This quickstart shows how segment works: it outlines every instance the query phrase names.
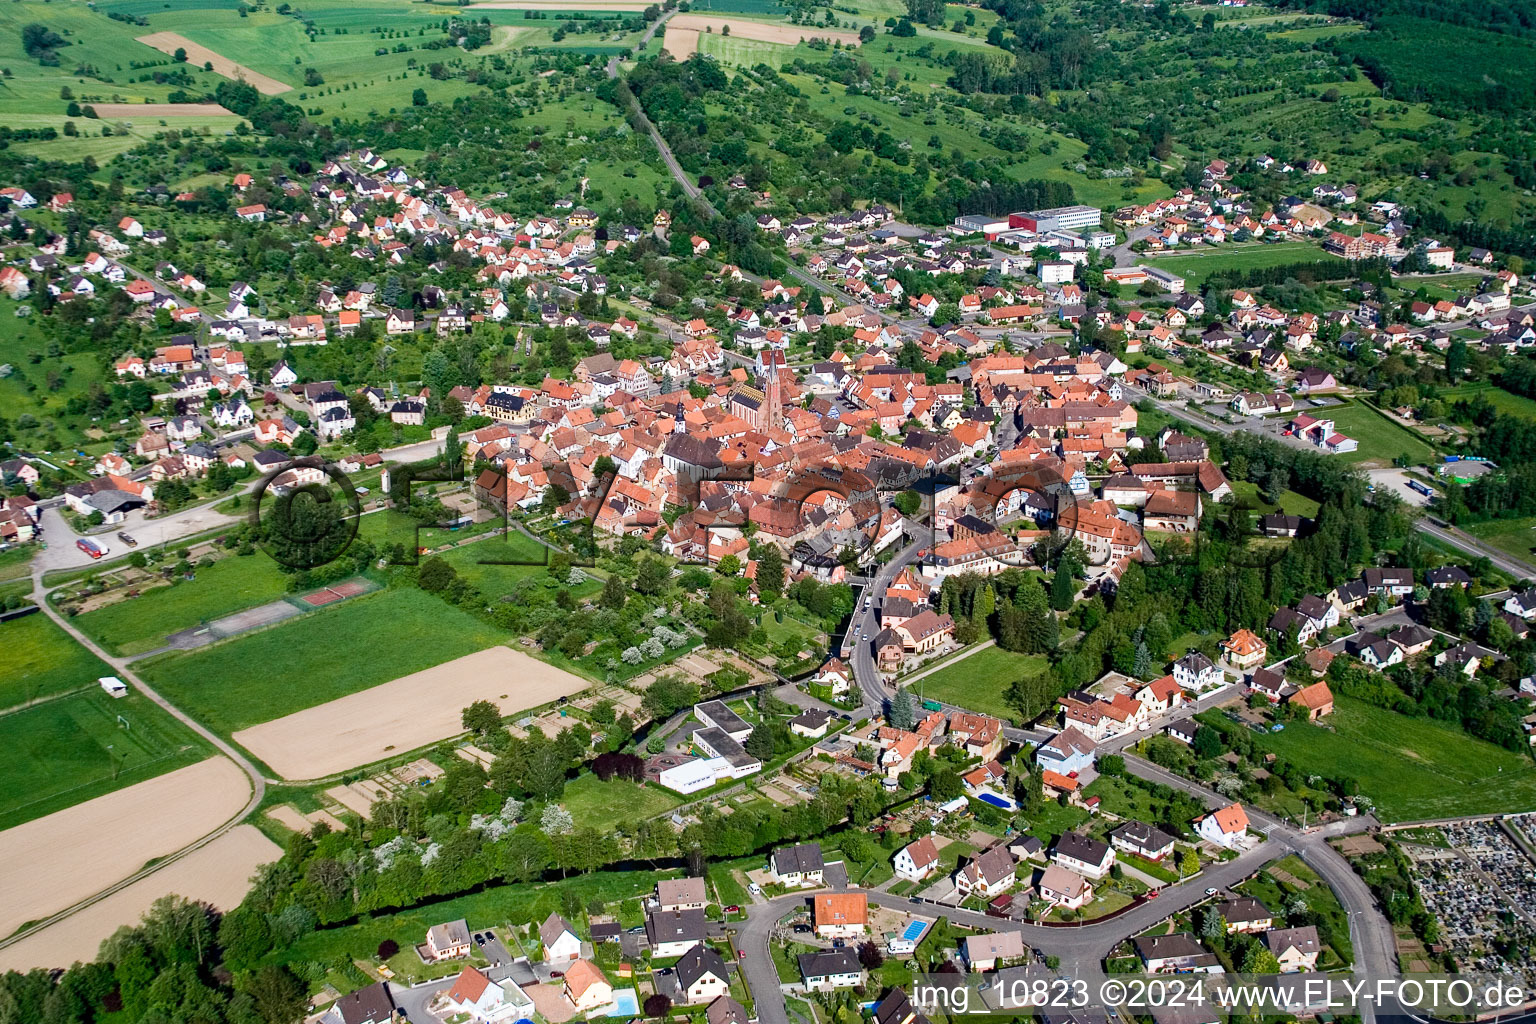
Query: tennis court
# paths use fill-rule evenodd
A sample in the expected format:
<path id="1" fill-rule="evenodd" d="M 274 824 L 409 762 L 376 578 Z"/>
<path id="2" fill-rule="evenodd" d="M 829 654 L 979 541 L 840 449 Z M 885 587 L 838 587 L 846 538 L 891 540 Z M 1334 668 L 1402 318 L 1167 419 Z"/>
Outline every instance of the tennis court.
<path id="1" fill-rule="evenodd" d="M 365 581 L 349 580 L 330 587 L 325 587 L 302 596 L 300 600 L 311 607 L 320 607 L 369 592 L 373 587 Z"/>

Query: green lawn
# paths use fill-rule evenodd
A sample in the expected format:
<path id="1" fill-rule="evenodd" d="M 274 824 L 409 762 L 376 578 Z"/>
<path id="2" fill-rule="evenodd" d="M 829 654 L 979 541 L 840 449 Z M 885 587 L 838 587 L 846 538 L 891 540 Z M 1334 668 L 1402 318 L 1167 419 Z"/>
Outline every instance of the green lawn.
<path id="1" fill-rule="evenodd" d="M 994 715 L 1012 721 L 1017 714 L 1005 701 L 1004 694 L 1008 685 L 1019 679 L 1036 674 L 1047 667 L 1047 660 L 1041 657 L 1008 652 L 994 646 L 954 662 L 910 684 L 913 693 L 976 711 Z"/>
<path id="2" fill-rule="evenodd" d="M 114 699 L 93 685 L 91 689 L 0 716 L 0 746 L 7 754 L 0 762 L 0 831 L 204 759 L 210 753 L 206 745 L 146 697 L 134 693 Z"/>
<path id="3" fill-rule="evenodd" d="M 1406 428 L 1393 422 L 1372 408 L 1362 404 L 1351 404 L 1318 410 L 1318 416 L 1334 420 L 1337 431 L 1357 440 L 1359 444 L 1357 451 L 1341 456 L 1345 461 L 1353 463 L 1371 461 L 1387 466 L 1396 457 L 1406 454 L 1416 464 L 1434 460 L 1437 454 L 1430 445 Z"/>
<path id="4" fill-rule="evenodd" d="M 1496 386 L 1488 385 L 1468 385 L 1446 390 L 1440 394 L 1445 403 L 1453 403 L 1459 400 L 1473 401 L 1478 397 L 1484 398 L 1499 412 L 1536 419 L 1536 400 L 1512 393 Z"/>
<path id="5" fill-rule="evenodd" d="M 1300 766 L 1316 766 L 1319 772 L 1351 776 L 1358 781 L 1361 791 L 1376 803 L 1378 817 L 1385 821 L 1406 821 L 1457 815 L 1525 811 L 1536 805 L 1536 766 L 1528 754 L 1511 752 L 1469 736 L 1456 727 L 1428 719 L 1410 718 L 1340 696 L 1335 710 L 1322 727 L 1302 723 L 1288 724 L 1282 733 L 1254 734 L 1257 743 Z"/>
<path id="6" fill-rule="evenodd" d="M 1318 502 L 1288 488 L 1281 494 L 1278 504 L 1271 504 L 1259 495 L 1257 484 L 1251 481 L 1231 481 L 1232 493 L 1246 500 L 1249 507 L 1262 514 L 1278 511 L 1307 518 L 1315 518 L 1320 507 Z"/>
<path id="7" fill-rule="evenodd" d="M 135 666 L 163 695 L 214 729 L 226 734 L 371 687 L 508 640 L 509 636 L 431 595 L 413 588 L 364 596 L 201 651 L 159 655 Z"/>
<path id="8" fill-rule="evenodd" d="M 1202 248 L 1187 252 L 1150 254 L 1141 261 L 1179 275 L 1185 279 L 1189 291 L 1196 292 L 1208 277 L 1220 271 L 1259 269 L 1324 258 L 1324 252 L 1313 243 L 1296 241 L 1275 243 L 1239 243 L 1213 248 Z"/>
<path id="9" fill-rule="evenodd" d="M 1529 559 L 1536 551 L 1536 516 L 1494 520 L 1465 527 L 1467 532 L 1487 543 L 1518 558 Z"/>
<path id="10" fill-rule="evenodd" d="M 633 822 L 663 814 L 681 802 L 676 795 L 656 785 L 641 785 L 631 781 L 615 778 L 605 782 L 592 774 L 586 773 L 567 784 L 559 801 L 570 813 L 578 826 L 588 825 L 612 831 L 621 823 Z"/>
<path id="11" fill-rule="evenodd" d="M 0 709 L 11 708 L 39 698 L 84 687 L 96 687 L 98 678 L 112 674 L 111 668 L 78 644 L 41 611 L 28 616 L 0 624 Z"/>
<path id="12" fill-rule="evenodd" d="M 226 555 L 210 567 L 196 569 L 194 580 L 149 589 L 139 596 L 77 616 L 74 623 L 116 655 L 136 654 L 163 645 L 166 635 L 284 596 L 287 579 L 276 562 L 261 550 L 249 556 Z"/>

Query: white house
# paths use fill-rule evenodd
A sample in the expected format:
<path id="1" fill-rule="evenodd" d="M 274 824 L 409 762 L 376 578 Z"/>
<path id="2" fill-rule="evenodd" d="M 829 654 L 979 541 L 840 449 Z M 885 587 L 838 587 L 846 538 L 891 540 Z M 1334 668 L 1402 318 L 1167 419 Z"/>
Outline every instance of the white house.
<path id="1" fill-rule="evenodd" d="M 973 894 L 989 899 L 1010 889 L 1015 883 L 1015 864 L 1005 847 L 995 847 L 972 859 L 955 873 L 954 881 L 957 894 L 963 899 Z"/>
<path id="2" fill-rule="evenodd" d="M 581 941 L 573 927 L 558 914 L 552 912 L 540 926 L 540 939 L 544 947 L 546 959 L 552 961 L 573 960 L 581 955 Z"/>
<path id="3" fill-rule="evenodd" d="M 1213 844 L 1227 848 L 1233 848 L 1245 834 L 1249 826 L 1248 816 L 1240 804 L 1232 804 L 1211 813 L 1200 819 L 1195 830 L 1200 836 Z"/>
<path id="4" fill-rule="evenodd" d="M 925 836 L 898 851 L 893 862 L 895 873 L 902 878 L 912 881 L 920 881 L 932 875 L 939 865 L 939 857 L 936 845 L 931 836 Z"/>
<path id="5" fill-rule="evenodd" d="M 535 1004 L 510 978 L 499 983 L 491 980 L 476 967 L 465 967 L 452 986 L 443 995 L 444 1004 L 450 1014 L 464 1013 L 479 1021 L 494 1022 L 532 1016 Z"/>

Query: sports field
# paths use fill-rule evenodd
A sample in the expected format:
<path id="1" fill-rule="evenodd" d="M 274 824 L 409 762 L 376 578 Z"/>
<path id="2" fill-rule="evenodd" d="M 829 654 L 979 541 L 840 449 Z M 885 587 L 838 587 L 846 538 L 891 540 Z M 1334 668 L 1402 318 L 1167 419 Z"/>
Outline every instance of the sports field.
<path id="1" fill-rule="evenodd" d="M 499 646 L 467 655 L 371 688 L 235 733 L 232 738 L 286 779 L 299 780 L 327 777 L 462 733 L 461 709 L 476 701 L 491 700 L 508 716 L 575 694 L 591 685 L 589 681 L 506 647 Z"/>
<path id="2" fill-rule="evenodd" d="M 1017 717 L 1017 713 L 1006 701 L 1004 695 L 1008 686 L 1015 681 L 1039 673 L 1049 664 L 1043 657 L 1013 653 L 993 646 L 942 667 L 928 675 L 903 683 L 913 694 L 996 716 L 1011 721 Z"/>
<path id="3" fill-rule="evenodd" d="M 278 860 L 283 851 L 252 825 L 240 825 L 198 850 L 85 909 L 0 951 L 0 970 L 28 971 L 34 968 L 56 969 L 87 958 L 122 925 L 136 925 L 158 898 L 170 894 L 208 903 L 224 912 L 238 905 L 250 889 L 250 880 L 260 866 Z"/>
<path id="4" fill-rule="evenodd" d="M 1299 765 L 1313 765 L 1326 774 L 1348 775 L 1358 781 L 1361 792 L 1376 802 L 1377 816 L 1388 823 L 1456 815 L 1526 811 L 1536 806 L 1536 764 L 1529 755 L 1508 751 L 1464 734 L 1459 728 L 1428 719 L 1410 718 L 1341 696 L 1323 726 L 1288 724 L 1283 732 L 1258 734 L 1255 742 Z"/>
<path id="5" fill-rule="evenodd" d="M 250 783 L 244 773 L 227 758 L 215 757 L 0 833 L 0 862 L 13 868 L 0 872 L 0 936 L 12 934 L 22 924 L 47 917 L 140 870 L 149 860 L 169 854 L 209 833 L 238 813 L 250 796 Z M 24 863 L 26 870 L 13 870 Z"/>
<path id="6" fill-rule="evenodd" d="M 93 670 L 90 688 L 0 716 L 0 805 L 0 829 L 7 828 L 166 773 L 206 758 L 210 750 L 201 740 L 147 698 L 134 692 L 123 698 L 111 698 L 96 685 Z"/>
<path id="7" fill-rule="evenodd" d="M 160 654 L 135 666 L 168 700 L 225 735 L 329 701 L 506 641 L 506 634 L 424 592 L 413 588 L 382 592 L 336 604 L 313 615 L 194 652 Z"/>
<path id="8" fill-rule="evenodd" d="M 195 579 L 143 590 L 141 595 L 77 616 L 73 623 L 116 655 L 137 654 L 163 645 L 168 635 L 232 613 L 252 605 L 283 597 L 287 580 L 276 563 L 262 551 L 248 556 L 227 555 L 208 567 L 195 569 Z"/>
<path id="9" fill-rule="evenodd" d="M 97 678 L 112 674 L 111 668 L 77 643 L 42 612 L 0 623 L 0 710 L 17 707 L 42 697 L 85 687 L 97 687 Z"/>
<path id="10" fill-rule="evenodd" d="M 1195 292 L 1211 274 L 1226 270 L 1249 270 L 1322 259 L 1325 255 L 1321 248 L 1309 242 L 1287 242 L 1271 243 L 1255 242 L 1202 248 L 1184 252 L 1150 254 L 1138 262 L 1166 270 L 1185 278 L 1188 291 Z"/>

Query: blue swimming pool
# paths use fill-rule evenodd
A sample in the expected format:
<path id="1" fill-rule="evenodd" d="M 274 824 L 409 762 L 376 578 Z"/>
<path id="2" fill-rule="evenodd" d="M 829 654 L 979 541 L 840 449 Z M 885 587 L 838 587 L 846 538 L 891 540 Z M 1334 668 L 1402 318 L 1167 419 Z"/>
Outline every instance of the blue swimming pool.
<path id="1" fill-rule="evenodd" d="M 903 940 L 915 942 L 924 932 L 928 926 L 926 922 L 916 920 L 909 923 L 901 936 Z"/>
<path id="2" fill-rule="evenodd" d="M 977 798 L 981 801 L 1005 810 L 1011 810 L 1013 806 L 1012 802 L 1000 796 L 995 795 L 991 793 L 980 793 Z"/>
<path id="3" fill-rule="evenodd" d="M 614 991 L 614 1001 L 608 1012 L 607 1017 L 634 1017 L 639 1015 L 640 1010 L 636 991 L 631 988 Z"/>

